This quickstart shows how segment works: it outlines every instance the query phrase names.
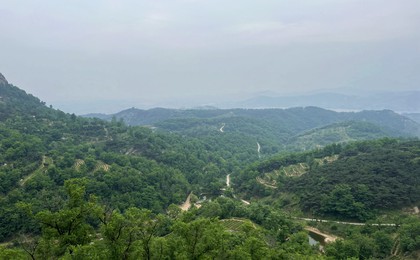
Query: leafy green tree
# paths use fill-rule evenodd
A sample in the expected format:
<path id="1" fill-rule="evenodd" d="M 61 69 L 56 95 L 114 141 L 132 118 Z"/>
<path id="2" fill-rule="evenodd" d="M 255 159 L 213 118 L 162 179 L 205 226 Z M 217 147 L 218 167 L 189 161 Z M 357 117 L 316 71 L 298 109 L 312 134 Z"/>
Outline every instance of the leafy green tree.
<path id="1" fill-rule="evenodd" d="M 382 259 L 386 258 L 390 253 L 392 249 L 394 242 L 390 234 L 380 230 L 372 234 L 372 238 L 373 238 L 375 242 L 376 250 L 375 256 Z"/>
<path id="2" fill-rule="evenodd" d="M 307 232 L 302 231 L 296 233 L 290 234 L 288 240 L 280 244 L 278 247 L 279 250 L 276 253 L 276 255 L 280 256 L 280 259 L 303 259 L 306 257 L 312 257 L 317 254 L 319 250 L 309 245 Z"/>
<path id="3" fill-rule="evenodd" d="M 64 208 L 56 212 L 53 212 L 46 210 L 37 213 L 35 217 L 41 225 L 43 234 L 42 239 L 49 242 L 43 244 L 53 246 L 52 250 L 56 252 L 57 255 L 62 255 L 67 249 L 72 250 L 70 246 L 83 245 L 89 243 L 94 235 L 94 229 L 90 223 L 89 225 L 89 220 L 100 216 L 101 209 L 96 203 L 95 199 L 91 196 L 87 202 L 85 195 L 85 179 L 73 179 L 65 181 L 65 185 L 66 191 L 68 195 L 68 199 Z"/>
<path id="4" fill-rule="evenodd" d="M 374 239 L 371 238 L 364 235 L 359 234 L 355 234 L 350 236 L 344 240 L 338 240 L 334 243 L 327 245 L 325 249 L 326 255 L 329 256 L 334 257 L 334 259 L 347 259 L 353 257 L 360 259 L 371 259 L 378 256 L 378 249 L 375 243 Z"/>
<path id="5" fill-rule="evenodd" d="M 104 238 L 106 244 L 110 250 L 112 259 L 128 259 L 140 254 L 143 259 L 152 259 L 153 255 L 152 248 L 153 243 L 157 236 L 157 235 L 161 233 L 165 223 L 165 218 L 162 214 L 155 215 L 150 210 L 134 208 L 130 208 L 123 214 L 113 211 L 110 221 L 106 222 L 101 228 Z"/>
<path id="6" fill-rule="evenodd" d="M 405 223 L 403 223 L 399 231 L 401 248 L 403 252 L 407 252 L 405 251 L 411 252 L 420 249 L 420 222 L 417 218 L 413 217 L 408 219 Z"/>
<path id="7" fill-rule="evenodd" d="M 18 248 L 7 248 L 3 246 L 0 246 L 0 259 L 7 260 L 26 259 L 27 259 L 27 255 L 26 252 Z"/>
<path id="8" fill-rule="evenodd" d="M 215 219 L 199 218 L 191 222 L 187 223 L 179 221 L 174 224 L 173 229 L 173 239 L 175 246 L 175 257 L 182 259 L 192 259 L 194 260 L 204 258 L 215 257 L 218 251 L 222 246 L 223 229 L 218 220 Z"/>
<path id="9" fill-rule="evenodd" d="M 325 247 L 325 251 L 326 255 L 333 258 L 334 259 L 348 259 L 352 257 L 356 257 L 359 255 L 358 248 L 357 244 L 353 241 L 347 240 L 337 240 L 335 243 L 329 244 Z"/>

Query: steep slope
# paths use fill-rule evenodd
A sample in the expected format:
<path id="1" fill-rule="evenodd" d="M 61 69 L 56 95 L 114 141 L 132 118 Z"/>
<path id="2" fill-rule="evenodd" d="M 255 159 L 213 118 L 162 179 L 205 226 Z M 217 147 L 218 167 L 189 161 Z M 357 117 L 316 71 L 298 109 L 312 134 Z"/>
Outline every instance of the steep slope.
<path id="1" fill-rule="evenodd" d="M 245 209 L 242 202 L 221 197 L 224 177 L 235 168 L 239 168 L 243 165 L 234 159 L 227 161 L 228 154 L 220 154 L 216 147 L 192 138 L 175 134 L 163 133 L 144 127 L 128 127 L 119 121 L 106 122 L 101 120 L 81 118 L 46 107 L 42 101 L 3 81 L 0 85 L 1 102 L 0 111 L 0 222 L 0 259 L 158 259 L 186 259 L 213 258 L 217 259 L 244 258 L 275 258 L 281 255 L 290 258 L 303 255 L 316 256 L 318 252 L 304 242 L 306 234 L 301 225 L 286 217 L 276 210 L 257 205 Z M 175 204 L 180 204 L 191 191 L 216 198 L 210 202 L 204 201 L 201 210 L 193 209 L 183 214 Z M 250 157 L 246 154 L 242 162 Z M 224 210 L 213 210 L 214 206 Z M 281 226 L 289 229 L 280 231 Z"/>
<path id="2" fill-rule="evenodd" d="M 172 203 L 177 204 L 184 200 L 189 191 L 196 187 L 197 192 L 219 192 L 223 182 L 218 179 L 225 175 L 225 171 L 220 168 L 227 165 L 218 154 L 206 151 L 205 146 L 196 140 L 168 133 L 158 133 L 143 127 L 128 127 L 120 122 L 108 122 L 96 119 L 81 118 L 46 107 L 44 103 L 14 86 L 3 82 L 0 86 L 0 213 L 0 242 L 23 230 L 37 231 L 33 222 L 24 220 L 28 217 L 19 209 L 19 205 L 28 204 L 34 213 L 47 209 L 56 209 L 61 206 L 66 197 L 63 185 L 66 181 L 76 178 L 83 178 L 86 183 L 87 196 L 94 195 L 102 202 L 120 210 L 124 210 L 132 206 L 150 209 L 156 212 L 163 212 Z M 44 202 L 51 201 L 50 205 Z"/>

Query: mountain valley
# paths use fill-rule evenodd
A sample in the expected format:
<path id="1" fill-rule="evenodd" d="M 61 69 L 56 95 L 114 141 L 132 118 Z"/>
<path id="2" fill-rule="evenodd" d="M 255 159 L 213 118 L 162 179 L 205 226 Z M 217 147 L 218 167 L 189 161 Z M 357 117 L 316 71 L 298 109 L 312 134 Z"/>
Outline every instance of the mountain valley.
<path id="1" fill-rule="evenodd" d="M 10 84 L 2 76 L 0 85 L 0 259 L 344 259 L 348 258 L 379 259 L 398 257 L 402 259 L 416 259 L 420 253 L 420 244 L 417 238 L 420 228 L 419 214 L 408 210 L 420 205 L 420 162 L 419 123 L 389 110 L 340 113 L 315 107 L 280 109 L 210 109 L 190 110 L 158 109 L 144 110 L 130 109 L 111 116 L 80 117 L 47 107 L 41 100 Z M 324 245 L 323 252 L 308 243 L 308 227 L 339 237 L 336 241 Z M 190 204 L 184 212 L 180 207 L 187 198 Z M 332 222 L 312 222 L 304 219 L 327 219 Z M 351 226 L 337 222 L 364 224 Z"/>

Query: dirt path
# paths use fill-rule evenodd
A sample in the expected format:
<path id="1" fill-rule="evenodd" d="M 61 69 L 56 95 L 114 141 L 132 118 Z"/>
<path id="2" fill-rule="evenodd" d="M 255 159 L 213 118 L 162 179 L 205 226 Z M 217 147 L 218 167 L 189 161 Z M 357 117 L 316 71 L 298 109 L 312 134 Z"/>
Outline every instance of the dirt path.
<path id="1" fill-rule="evenodd" d="M 327 243 L 331 243 L 336 241 L 339 237 L 333 235 L 327 234 L 322 232 L 316 228 L 310 227 L 305 227 L 305 230 L 312 232 L 321 236 L 324 238 L 324 242 Z"/>
<path id="2" fill-rule="evenodd" d="M 183 204 L 180 207 L 182 211 L 186 211 L 191 207 L 191 203 L 190 199 L 191 199 L 192 192 L 190 192 L 190 193 Z"/>
<path id="3" fill-rule="evenodd" d="M 30 174 L 24 178 L 20 180 L 20 186 L 24 186 L 28 180 L 30 180 L 36 173 L 36 171 Z"/>
<path id="4" fill-rule="evenodd" d="M 257 142 L 257 151 L 259 159 L 261 156 L 260 154 L 261 148 L 260 144 Z"/>
<path id="5" fill-rule="evenodd" d="M 39 167 L 39 168 L 24 178 L 20 180 L 20 186 L 26 185 L 24 184 L 29 180 L 34 177 L 35 173 L 36 175 L 38 171 L 42 171 L 45 167 L 46 163 L 46 156 L 44 155 L 43 154 L 41 163 Z"/>
<path id="6" fill-rule="evenodd" d="M 393 246 L 391 250 L 391 255 L 396 256 L 399 254 L 400 248 L 400 239 L 401 238 L 397 237 L 394 242 Z"/>
<path id="7" fill-rule="evenodd" d="M 226 186 L 229 188 L 231 186 L 230 175 L 229 173 L 227 176 L 226 174 Z M 240 199 L 240 201 L 247 205 L 250 205 L 250 202 L 246 201 L 247 200 Z M 238 199 L 236 195 L 234 193 L 232 194 L 234 199 Z M 227 190 L 223 188 L 222 190 Z"/>
<path id="8" fill-rule="evenodd" d="M 224 122 L 219 130 L 222 134 L 224 131 L 223 129 L 225 126 Z"/>

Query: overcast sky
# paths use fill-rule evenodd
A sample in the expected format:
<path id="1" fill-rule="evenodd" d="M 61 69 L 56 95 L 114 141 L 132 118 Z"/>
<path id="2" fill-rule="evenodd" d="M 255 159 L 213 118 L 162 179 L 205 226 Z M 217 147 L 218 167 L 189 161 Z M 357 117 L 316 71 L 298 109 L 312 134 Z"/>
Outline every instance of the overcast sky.
<path id="1" fill-rule="evenodd" d="M 109 101 L 109 110 L 123 108 L 127 106 L 148 106 L 163 104 L 169 100 L 184 100 L 200 96 L 206 102 L 228 96 L 267 91 L 282 93 L 310 92 L 321 89 L 361 89 L 365 90 L 420 89 L 420 0 L 235 0 L 88 0 L 59 1 L 55 0 L 12 0 L 8 1 L 0 0 L 0 70 L 11 83 L 55 106 L 66 104 L 87 103 L 93 106 L 82 112 L 96 112 L 93 104 L 97 101 Z"/>

